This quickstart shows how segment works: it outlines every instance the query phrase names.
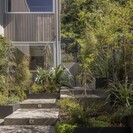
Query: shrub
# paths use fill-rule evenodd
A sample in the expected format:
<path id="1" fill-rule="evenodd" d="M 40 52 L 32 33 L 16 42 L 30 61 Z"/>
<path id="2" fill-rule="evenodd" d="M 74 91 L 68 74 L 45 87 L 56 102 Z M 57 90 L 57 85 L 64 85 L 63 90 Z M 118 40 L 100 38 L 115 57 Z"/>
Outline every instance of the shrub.
<path id="1" fill-rule="evenodd" d="M 90 120 L 90 126 L 93 127 L 110 127 L 112 125 L 108 122 L 107 122 L 96 120 Z"/>
<path id="2" fill-rule="evenodd" d="M 75 125 L 71 125 L 66 123 L 57 123 L 55 128 L 56 132 L 57 133 L 73 133 L 73 131 L 76 126 Z"/>
<path id="3" fill-rule="evenodd" d="M 0 105 L 5 105 L 18 103 L 20 100 L 20 98 L 18 96 L 12 95 L 8 97 L 8 96 L 0 93 Z"/>
<path id="4" fill-rule="evenodd" d="M 89 108 L 84 106 L 82 106 L 84 105 L 76 100 L 72 99 L 63 99 L 65 100 L 61 100 L 60 103 L 62 116 L 61 119 L 63 121 L 69 122 L 73 124 L 75 124 L 81 126 L 87 126 L 89 122 Z"/>
<path id="5" fill-rule="evenodd" d="M 39 87 L 38 90 L 39 88 L 38 92 L 40 92 L 41 90 L 40 90 L 41 88 L 37 85 L 35 85 L 36 84 L 38 84 L 42 85 L 42 90 L 42 92 L 46 92 L 44 91 L 52 93 L 53 92 L 59 92 L 61 86 L 64 86 L 71 87 L 71 81 L 70 81 L 72 76 L 67 69 L 67 68 L 60 67 L 62 66 L 60 65 L 55 68 L 53 68 L 49 70 L 45 70 L 42 68 L 38 67 L 37 70 L 37 75 L 35 81 L 35 83 L 34 85 L 32 88 L 35 90 L 32 91 L 36 90 L 37 93 L 37 89 L 38 88 L 34 89 L 36 88 L 34 87 Z"/>

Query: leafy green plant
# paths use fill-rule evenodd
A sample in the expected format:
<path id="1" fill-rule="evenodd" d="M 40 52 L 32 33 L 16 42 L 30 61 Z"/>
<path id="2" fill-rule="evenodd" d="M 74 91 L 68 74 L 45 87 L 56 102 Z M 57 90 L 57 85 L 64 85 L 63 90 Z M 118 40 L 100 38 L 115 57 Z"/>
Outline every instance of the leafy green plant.
<path id="1" fill-rule="evenodd" d="M 111 102 L 113 103 L 113 106 L 118 106 L 131 107 L 129 106 L 133 105 L 133 91 L 132 93 L 133 89 L 133 84 L 131 83 L 129 83 L 125 82 L 127 83 L 122 83 L 119 81 L 118 81 L 114 83 L 109 84 L 111 85 L 110 86 L 109 92 L 110 92 L 109 96 L 107 100 L 112 101 Z M 111 100 L 109 100 L 109 99 L 110 97 L 110 99 Z"/>
<path id="2" fill-rule="evenodd" d="M 2 94 L 7 96 L 12 94 L 12 92 L 16 92 L 14 94 L 19 97 L 21 98 L 19 99 L 24 99 L 25 97 L 25 90 L 30 87 L 31 81 L 31 75 L 29 69 L 29 58 L 26 56 L 16 48 L 10 41 L 5 38 L 1 36 L 0 37 L 0 91 Z M 19 53 L 17 52 L 19 51 Z"/>
<path id="3" fill-rule="evenodd" d="M 44 91 L 49 92 L 59 92 L 60 88 L 63 84 L 63 86 L 71 87 L 71 80 L 72 76 L 69 71 L 65 68 L 62 68 L 60 64 L 59 66 L 58 66 L 55 68 L 53 68 L 49 70 L 45 70 L 39 67 L 37 70 L 37 75 L 35 81 L 36 84 L 41 84 L 43 87 Z"/>
<path id="4" fill-rule="evenodd" d="M 57 133 L 73 133 L 73 131 L 76 126 L 74 125 L 69 124 L 65 123 L 57 123 L 55 128 L 56 132 Z"/>
<path id="5" fill-rule="evenodd" d="M 82 125 L 87 125 L 88 123 L 88 117 L 89 113 L 88 115 L 88 110 L 84 108 L 84 106 L 79 102 L 73 99 L 74 100 L 70 99 L 65 99 L 60 101 L 61 110 L 62 118 L 61 116 L 61 121 L 68 121 L 73 124 L 81 125 L 84 126 Z"/>
<path id="6" fill-rule="evenodd" d="M 18 103 L 20 100 L 20 98 L 19 97 L 14 95 L 8 96 L 0 93 L 0 105 L 3 105 L 14 104 Z"/>
<path id="7" fill-rule="evenodd" d="M 115 108 L 111 116 L 111 121 L 112 125 L 123 123 L 124 125 L 128 124 L 125 122 L 127 122 L 127 118 L 131 116 L 133 116 L 133 106 L 127 107 L 129 108 L 125 107 L 122 106 L 120 107 Z"/>
<path id="8" fill-rule="evenodd" d="M 112 125 L 108 122 L 106 122 L 98 120 L 90 120 L 90 126 L 93 127 L 110 127 Z"/>
<path id="9" fill-rule="evenodd" d="M 69 57 L 64 57 L 62 61 L 65 62 L 73 62 L 73 58 L 75 57 L 72 56 L 67 56 Z"/>

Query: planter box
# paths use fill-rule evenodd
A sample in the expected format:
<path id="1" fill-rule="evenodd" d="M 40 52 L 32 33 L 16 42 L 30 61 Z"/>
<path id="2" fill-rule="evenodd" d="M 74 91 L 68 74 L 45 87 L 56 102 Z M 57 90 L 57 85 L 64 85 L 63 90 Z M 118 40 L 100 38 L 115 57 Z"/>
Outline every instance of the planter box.
<path id="1" fill-rule="evenodd" d="M 128 126 L 130 126 L 132 130 L 132 133 L 133 133 L 133 116 L 129 116 L 127 122 L 128 120 Z"/>
<path id="2" fill-rule="evenodd" d="M 60 98 L 60 93 L 44 93 L 40 94 L 28 94 L 28 98 L 31 99 L 55 99 L 53 98 L 58 99 Z"/>
<path id="3" fill-rule="evenodd" d="M 12 104 L 10 105 L 0 106 L 0 119 L 2 119 L 11 114 L 19 108 L 19 104 Z"/>
<path id="4" fill-rule="evenodd" d="M 131 128 L 129 127 L 106 127 L 100 128 L 102 127 L 95 127 L 97 128 L 93 127 L 95 128 L 91 127 L 93 128 L 89 127 L 91 128 L 87 127 L 89 128 L 75 128 L 73 133 L 132 133 L 131 130 Z"/>
<path id="5" fill-rule="evenodd" d="M 96 78 L 96 89 L 101 88 L 103 88 L 107 86 L 108 84 L 108 79 L 106 78 Z"/>

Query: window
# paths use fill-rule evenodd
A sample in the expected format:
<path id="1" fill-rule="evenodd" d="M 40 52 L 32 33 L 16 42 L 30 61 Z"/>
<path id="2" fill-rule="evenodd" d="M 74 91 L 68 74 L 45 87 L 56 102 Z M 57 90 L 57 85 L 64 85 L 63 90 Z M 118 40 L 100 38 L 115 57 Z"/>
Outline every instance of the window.
<path id="1" fill-rule="evenodd" d="M 25 13 L 32 12 L 42 12 L 46 13 L 44 12 L 48 13 L 46 12 L 50 13 L 48 12 L 53 13 L 54 11 L 54 0 L 7 0 L 7 11 L 10 12 L 27 12 Z"/>
<path id="2" fill-rule="evenodd" d="M 53 12 L 53 0 L 27 0 L 27 2 L 30 12 Z"/>
<path id="3" fill-rule="evenodd" d="M 45 69 L 48 69 L 54 66 L 55 66 L 55 56 L 53 43 L 47 43 L 49 44 L 43 43 L 14 43 L 13 41 L 14 46 L 15 45 L 17 49 L 16 51 L 18 52 L 16 53 L 19 61 L 20 61 L 19 59 L 19 55 L 25 55 L 29 57 L 30 57 L 30 61 L 29 64 L 30 70 L 35 70 L 38 68 L 36 67 L 41 67 Z"/>
<path id="4" fill-rule="evenodd" d="M 11 12 L 11 0 L 8 0 L 8 12 Z"/>

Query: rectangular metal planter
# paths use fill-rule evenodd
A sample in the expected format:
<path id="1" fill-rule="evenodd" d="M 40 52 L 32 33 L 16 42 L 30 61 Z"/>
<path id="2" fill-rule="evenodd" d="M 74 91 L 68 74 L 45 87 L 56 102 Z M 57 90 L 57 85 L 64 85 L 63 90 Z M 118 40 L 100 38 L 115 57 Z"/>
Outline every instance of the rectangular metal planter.
<path id="1" fill-rule="evenodd" d="M 2 119 L 11 114 L 19 108 L 19 104 L 9 104 L 11 105 L 0 106 L 0 119 Z"/>
<path id="2" fill-rule="evenodd" d="M 60 97 L 60 93 L 43 93 L 41 94 L 28 94 L 28 98 L 31 99 L 54 99 L 52 98 L 59 99 Z"/>
<path id="3" fill-rule="evenodd" d="M 96 78 L 96 89 L 103 88 L 107 86 L 108 84 L 108 80 L 110 79 L 106 78 Z"/>
<path id="4" fill-rule="evenodd" d="M 129 127 L 89 127 L 87 128 L 75 128 L 73 133 L 132 133 L 131 130 L 131 128 Z"/>

